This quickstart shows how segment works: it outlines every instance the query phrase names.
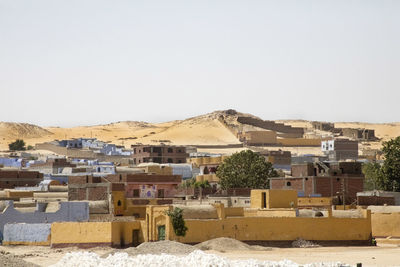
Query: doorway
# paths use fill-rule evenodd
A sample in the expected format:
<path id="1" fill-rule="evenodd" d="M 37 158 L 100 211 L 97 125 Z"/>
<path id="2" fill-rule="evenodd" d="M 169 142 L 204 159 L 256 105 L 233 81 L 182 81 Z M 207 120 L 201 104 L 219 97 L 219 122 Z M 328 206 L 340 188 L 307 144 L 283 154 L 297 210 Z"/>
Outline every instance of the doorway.
<path id="1" fill-rule="evenodd" d="M 161 225 L 159 226 L 158 227 L 158 238 L 159 242 L 161 240 L 165 240 L 165 225 Z"/>

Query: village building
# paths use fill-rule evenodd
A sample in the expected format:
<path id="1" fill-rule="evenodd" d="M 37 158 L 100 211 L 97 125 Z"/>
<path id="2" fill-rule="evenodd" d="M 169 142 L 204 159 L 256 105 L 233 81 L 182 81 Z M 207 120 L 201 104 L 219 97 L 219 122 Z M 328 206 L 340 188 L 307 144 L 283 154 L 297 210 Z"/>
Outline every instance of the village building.
<path id="1" fill-rule="evenodd" d="M 61 173 L 62 172 L 64 168 L 72 168 L 76 167 L 76 165 L 69 162 L 68 162 L 66 158 L 50 158 L 45 161 L 47 162 L 30 164 L 29 167 L 30 170 L 36 170 L 42 173 L 55 174 Z"/>
<path id="2" fill-rule="evenodd" d="M 260 152 L 260 155 L 264 156 L 266 160 L 267 161 L 271 163 L 275 169 L 290 170 L 291 168 L 291 152 L 289 151 L 284 151 L 282 150 L 274 151 L 265 150 Z"/>
<path id="3" fill-rule="evenodd" d="M 228 158 L 225 156 L 218 156 L 216 157 L 206 157 L 190 158 L 190 161 L 194 167 L 199 168 L 200 173 L 196 176 L 196 181 L 198 182 L 202 182 L 207 181 L 211 184 L 216 184 L 219 182 L 219 178 L 216 175 L 217 170 L 219 165 L 223 162 L 225 158 Z"/>
<path id="4" fill-rule="evenodd" d="M 131 147 L 133 150 L 132 159 L 133 157 L 133 164 L 147 163 L 151 162 L 163 164 L 161 163 L 186 163 L 186 159 L 188 155 L 184 146 L 173 146 L 161 145 L 157 146 L 151 145 L 132 145 Z"/>
<path id="5" fill-rule="evenodd" d="M 178 185 L 182 183 L 182 176 L 178 175 L 166 175 L 148 174 L 144 173 L 142 174 L 138 173 L 136 174 L 127 174 L 111 175 L 104 178 L 110 182 L 117 183 L 123 183 L 125 187 L 125 196 L 128 198 L 170 198 L 174 197 L 177 190 Z"/>
<path id="6" fill-rule="evenodd" d="M 31 186 L 37 186 L 43 179 L 43 174 L 36 171 L 14 170 L 4 170 L 0 169 L 0 189 L 12 189 L 16 187 Z"/>
<path id="7" fill-rule="evenodd" d="M 332 140 L 321 141 L 321 149 L 323 153 L 327 156 L 329 160 L 333 161 L 352 160 L 357 160 L 358 158 L 358 141 L 356 141 L 345 139 L 330 139 Z"/>
<path id="8" fill-rule="evenodd" d="M 377 139 L 377 137 L 375 135 L 375 130 L 371 129 L 367 129 L 363 128 L 362 129 L 358 128 L 357 129 L 351 128 L 341 128 L 342 136 L 349 138 L 353 140 L 368 141 L 376 141 Z"/>
<path id="9" fill-rule="evenodd" d="M 294 165 L 292 165 L 292 177 L 284 177 L 270 178 L 270 189 L 293 189 L 297 191 L 299 195 L 304 196 L 337 197 L 342 202 L 344 197 L 346 203 L 350 204 L 355 202 L 357 198 L 357 192 L 362 192 L 364 187 L 364 175 L 362 174 L 360 162 L 317 162 Z"/>

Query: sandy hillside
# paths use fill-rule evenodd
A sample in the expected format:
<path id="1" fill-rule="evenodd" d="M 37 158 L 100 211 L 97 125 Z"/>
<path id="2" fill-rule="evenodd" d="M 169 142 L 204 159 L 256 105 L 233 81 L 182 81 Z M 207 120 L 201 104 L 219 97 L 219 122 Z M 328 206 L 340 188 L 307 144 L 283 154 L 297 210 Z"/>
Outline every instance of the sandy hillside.
<path id="1" fill-rule="evenodd" d="M 130 121 L 119 122 L 102 125 L 74 127 L 70 128 L 50 127 L 45 128 L 30 124 L 22 123 L 0 122 L 0 150 L 7 150 L 8 144 L 18 138 L 23 140 L 29 145 L 55 140 L 68 139 L 82 137 L 94 137 L 101 140 L 110 142 L 128 147 L 132 144 L 140 143 L 147 144 L 156 144 L 160 143 L 180 145 L 217 145 L 238 144 L 239 142 L 235 135 L 236 131 L 263 130 L 256 127 L 241 124 L 236 121 L 237 116 L 245 116 L 256 117 L 254 115 L 235 112 L 227 111 L 217 111 L 184 120 L 179 120 L 154 124 L 153 123 Z M 400 135 L 400 123 L 377 124 L 361 123 L 335 123 L 335 127 L 341 127 L 364 128 L 375 129 L 377 137 L 386 140 Z M 297 127 L 307 128 L 306 132 L 312 131 L 311 122 L 303 120 L 282 120 L 276 121 Z M 370 144 L 370 147 L 379 148 L 381 143 Z"/>
<path id="2" fill-rule="evenodd" d="M 82 137 L 92 137 L 128 147 L 132 144 L 140 143 L 147 144 L 154 144 L 162 142 L 167 144 L 188 145 L 196 145 L 203 144 L 216 145 L 235 144 L 240 143 L 232 132 L 218 120 L 220 112 L 214 112 L 208 114 L 183 120 L 154 124 L 143 122 L 137 122 L 131 121 L 119 122 L 103 125 L 74 127 L 70 128 L 51 127 L 45 128 L 33 125 L 26 124 L 4 123 L 0 123 L 0 149 L 4 150 L 8 148 L 8 144 L 18 138 L 22 138 L 29 145 L 55 140 L 68 139 Z"/>

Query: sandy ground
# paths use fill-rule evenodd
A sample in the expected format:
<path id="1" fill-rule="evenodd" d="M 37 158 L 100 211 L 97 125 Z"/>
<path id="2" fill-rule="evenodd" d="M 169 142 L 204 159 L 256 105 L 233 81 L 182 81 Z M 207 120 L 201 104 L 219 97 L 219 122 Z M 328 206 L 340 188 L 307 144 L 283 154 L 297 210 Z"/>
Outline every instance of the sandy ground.
<path id="1" fill-rule="evenodd" d="M 288 259 L 301 264 L 316 262 L 334 262 L 338 261 L 353 265 L 361 263 L 365 266 L 400 266 L 400 247 L 320 247 L 316 248 L 273 248 L 269 251 L 230 251 L 225 253 L 214 251 L 207 251 L 207 253 L 212 253 L 217 255 L 234 259 L 247 259 L 251 258 L 255 259 L 276 261 L 284 259 Z M 78 251 L 78 248 L 52 249 L 48 247 L 26 246 L 0 246 L 0 261 L 3 259 L 1 255 L 8 252 L 16 258 L 22 259 L 29 264 L 33 264 L 39 266 L 49 266 L 59 261 L 67 252 Z M 101 256 L 106 255 L 111 252 L 116 252 L 111 248 L 95 248 L 87 250 L 97 253 Z M 17 265 L 5 265 L 8 266 L 19 266 Z"/>

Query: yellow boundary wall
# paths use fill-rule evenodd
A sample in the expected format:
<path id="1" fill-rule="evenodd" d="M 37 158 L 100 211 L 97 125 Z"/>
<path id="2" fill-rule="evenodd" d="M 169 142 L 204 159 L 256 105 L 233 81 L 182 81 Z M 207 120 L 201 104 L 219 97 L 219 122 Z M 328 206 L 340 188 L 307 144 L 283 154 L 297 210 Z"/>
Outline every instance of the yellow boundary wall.
<path id="1" fill-rule="evenodd" d="M 371 216 L 370 211 L 363 210 L 364 218 L 337 218 L 333 217 L 311 218 L 287 217 L 275 218 L 277 217 L 231 217 L 215 220 L 185 220 L 188 230 L 185 237 L 179 237 L 179 241 L 185 243 L 196 243 L 219 237 L 228 237 L 243 241 L 292 241 L 301 238 L 306 240 L 325 241 L 369 241 L 371 237 Z M 175 239 L 173 232 L 171 232 L 169 238 Z"/>

